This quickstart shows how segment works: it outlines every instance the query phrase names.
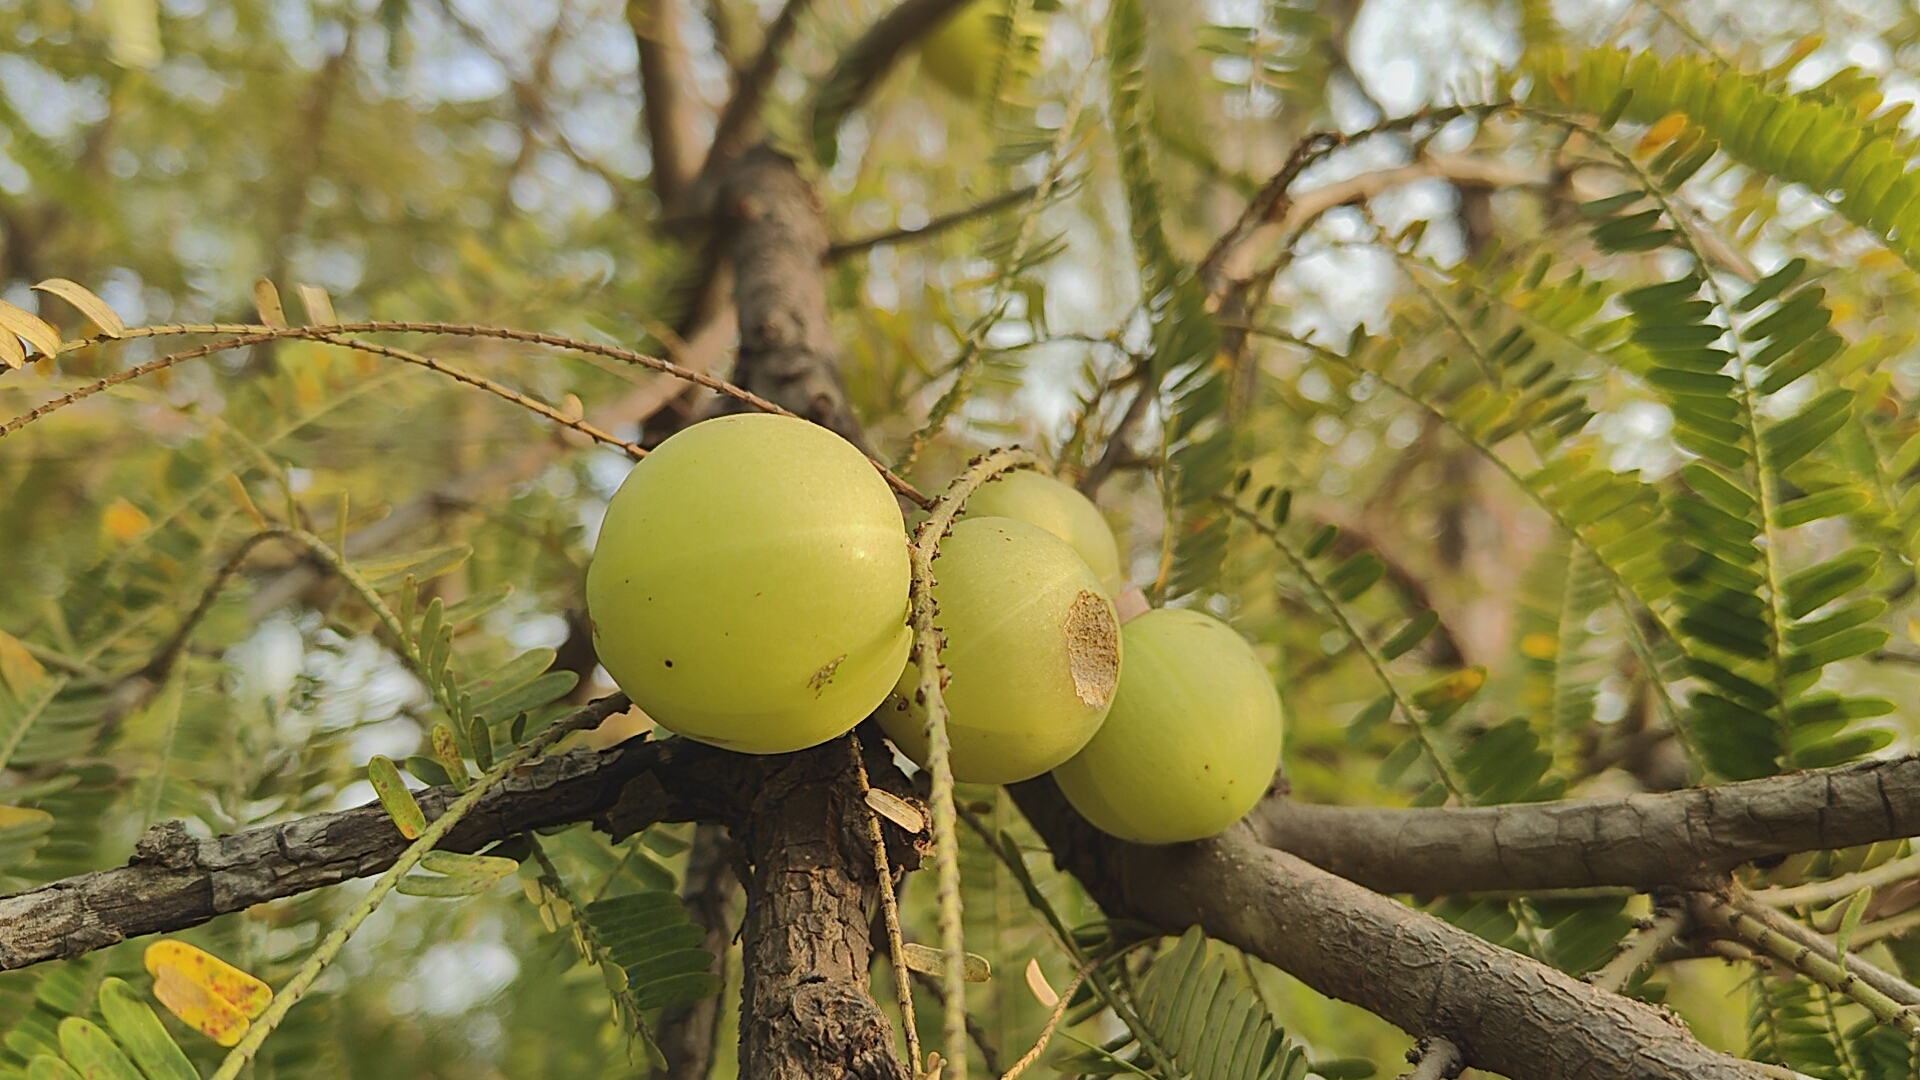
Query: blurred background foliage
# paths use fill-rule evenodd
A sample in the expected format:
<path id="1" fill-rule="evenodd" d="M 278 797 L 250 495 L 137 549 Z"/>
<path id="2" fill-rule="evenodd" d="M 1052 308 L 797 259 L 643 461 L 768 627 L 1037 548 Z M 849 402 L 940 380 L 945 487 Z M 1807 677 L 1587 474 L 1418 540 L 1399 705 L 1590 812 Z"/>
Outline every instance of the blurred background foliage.
<path id="1" fill-rule="evenodd" d="M 1434 160 L 1454 162 L 1330 208 L 1250 255 L 1260 339 L 1226 350 L 1170 267 L 1195 265 L 1302 137 L 1500 97 L 1541 50 L 1613 45 L 1752 71 L 1807 101 L 1920 101 L 1920 18 L 1900 3 L 1472 0 L 1067 0 L 1045 13 L 1035 72 L 989 105 L 957 100 L 905 64 L 838 131 L 836 161 L 814 171 L 837 242 L 912 228 L 1029 184 L 1048 196 L 912 242 L 857 245 L 831 265 L 830 296 L 855 406 L 882 455 L 903 461 L 931 415 L 947 420 L 913 468 L 933 488 L 981 446 L 1021 442 L 1075 476 L 1110 469 L 1100 500 L 1149 593 L 1231 617 L 1271 662 L 1291 713 L 1285 767 L 1296 798 L 1344 803 L 1493 802 L 1674 787 L 1912 747 L 1920 714 L 1861 706 L 1797 744 L 1715 757 L 1716 719 L 1667 689 L 1718 656 L 1670 559 L 1645 592 L 1568 535 L 1572 517 L 1701 492 L 1680 470 L 1695 457 L 1623 293 L 1688 272 L 1690 256 L 1598 202 L 1662 173 L 1717 273 L 1752 281 L 1802 255 L 1847 351 L 1817 378 L 1770 395 L 1754 423 L 1790 418 L 1822 390 L 1845 390 L 1852 420 L 1787 484 L 1796 496 L 1861 482 L 1862 493 L 1765 552 L 1784 574 L 1864 544 L 1882 556 L 1851 594 L 1885 600 L 1878 637 L 1797 685 L 1774 635 L 1758 662 L 1792 700 L 1913 701 L 1917 668 L 1907 443 L 1915 428 L 1914 271 L 1816 194 L 1723 155 L 1676 179 L 1689 131 L 1633 114 L 1607 140 L 1521 111 L 1469 116 L 1415 136 L 1391 131 L 1326 156 L 1299 191 Z M 629 465 L 622 453 L 563 441 L 536 417 L 413 368 L 308 342 L 284 342 L 186 364 L 50 417 L 0 445 L 0 887 L 13 889 L 124 861 L 143 828 L 176 817 L 204 835 L 366 802 L 368 758 L 422 754 L 431 696 L 374 638 L 368 613 L 290 552 L 263 546 L 161 680 L 147 665 L 251 525 L 249 505 L 335 531 L 340 495 L 369 560 L 464 543 L 473 555 L 427 584 L 446 604 L 512 592 L 456 636 L 456 667 L 476 676 L 532 649 L 583 675 L 579 699 L 611 688 L 581 647 L 581 582 L 600 512 Z M 629 13 L 615 0 L 0 0 L 0 296 L 82 335 L 75 312 L 27 287 L 50 276 L 81 281 L 132 324 L 252 320 L 254 280 L 324 287 L 341 317 L 513 325 L 670 354 L 701 259 L 654 197 Z M 517 888 L 466 901 L 394 897 L 272 1041 L 259 1076 L 629 1076 L 639 1067 L 600 978 Z M 966 834 L 967 940 L 999 973 L 975 992 L 976 1018 L 1004 1064 L 1029 1044 L 1046 1016 L 1014 974 L 1035 956 L 1058 987 L 1072 976 L 1007 867 Z M 1857 1015 L 1817 1009 L 1718 960 L 1671 965 L 1653 986 L 1711 1046 L 1772 1052 L 1811 1072 Z M 1639 908 L 1620 897 L 1566 903 L 1497 898 L 1435 904 L 1436 913 L 1576 972 L 1598 966 Z M 441 339 L 419 349 L 589 415 L 659 376 L 501 342 Z M 107 975 L 137 976 L 137 945 L 0 977 L 0 1075 L 11 1075 Z M 185 936 L 277 984 L 354 896 L 352 886 L 255 908 Z M 809 89 L 888 4 L 853 0 L 805 6 L 766 106 L 766 129 L 804 159 Z M 556 867 L 584 899 L 673 885 L 689 830 L 659 828 L 616 850 L 580 827 L 544 840 Z M 1245 971 L 1315 1062 L 1364 1057 L 1393 1070 L 1406 1038 L 1251 961 Z M 708 0 L 683 5 L 693 95 L 710 123 L 777 4 Z M 165 351 L 144 338 L 0 374 L 5 415 Z M 1024 840 L 1031 872 L 1072 922 L 1096 917 L 996 789 L 965 791 L 982 818 Z M 1572 459 L 1635 487 L 1533 494 L 1509 474 Z M 1511 431 L 1476 408 L 1475 380 L 1558 396 Z M 662 412 L 615 434 L 653 441 L 701 411 L 699 395 L 660 393 Z M 1790 860 L 1770 881 L 1831 874 L 1892 856 L 1893 848 Z M 1141 380 L 1155 386 L 1126 450 L 1099 464 Z M 1224 494 L 1262 524 L 1286 501 L 1280 548 L 1222 508 Z M 931 939 L 930 889 L 906 891 L 909 935 Z M 1807 1046 L 1764 1051 L 1784 1015 Z M 1873 946 L 1891 964 L 1917 958 L 1892 934 Z M 204 1067 L 217 1050 L 182 1036 Z"/>

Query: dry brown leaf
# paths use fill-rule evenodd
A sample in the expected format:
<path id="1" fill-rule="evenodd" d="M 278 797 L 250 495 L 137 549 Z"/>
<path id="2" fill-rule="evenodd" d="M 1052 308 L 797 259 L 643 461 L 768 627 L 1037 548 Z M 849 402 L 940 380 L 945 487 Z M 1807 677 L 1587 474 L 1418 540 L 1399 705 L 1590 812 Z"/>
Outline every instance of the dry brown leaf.
<path id="1" fill-rule="evenodd" d="M 868 788 L 864 799 L 871 809 L 910 834 L 918 834 L 924 831 L 926 824 L 924 814 L 909 802 L 878 788 Z"/>

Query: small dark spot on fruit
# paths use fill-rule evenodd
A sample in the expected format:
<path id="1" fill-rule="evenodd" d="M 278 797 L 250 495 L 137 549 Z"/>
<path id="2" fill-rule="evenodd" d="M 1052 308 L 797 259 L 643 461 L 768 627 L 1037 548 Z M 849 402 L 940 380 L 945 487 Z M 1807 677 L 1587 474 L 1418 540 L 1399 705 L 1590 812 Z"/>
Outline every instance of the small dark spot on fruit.
<path id="1" fill-rule="evenodd" d="M 672 668 L 674 665 L 672 660 L 668 659 L 664 661 L 666 668 Z"/>

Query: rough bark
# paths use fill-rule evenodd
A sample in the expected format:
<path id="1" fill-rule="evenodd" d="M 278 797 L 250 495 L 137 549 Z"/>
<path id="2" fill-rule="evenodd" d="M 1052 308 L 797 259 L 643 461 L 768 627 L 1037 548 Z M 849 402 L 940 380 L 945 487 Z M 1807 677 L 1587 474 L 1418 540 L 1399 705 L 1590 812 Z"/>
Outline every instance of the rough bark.
<path id="1" fill-rule="evenodd" d="M 1019 806 L 1052 850 L 1057 864 L 1077 877 L 1109 916 L 1135 918 L 1174 934 L 1197 922 L 1210 934 L 1281 967 L 1323 994 L 1359 1005 L 1415 1035 L 1448 1038 L 1469 1065 L 1531 1080 L 1613 1077 L 1640 1080 L 1748 1080 L 1763 1075 L 1755 1066 L 1715 1053 L 1696 1043 L 1677 1020 L 1650 1006 L 1599 989 L 1261 844 L 1244 824 L 1211 841 L 1165 847 L 1136 846 L 1105 838 L 1072 812 L 1050 777 L 1011 788 Z"/>
<path id="2" fill-rule="evenodd" d="M 692 922 L 707 929 L 701 947 L 714 956 L 712 972 L 725 980 L 734 916 L 734 898 L 740 888 L 729 864 L 732 845 L 723 827 L 703 824 L 696 828 L 689 854 L 681 898 Z M 716 1057 L 720 1000 L 718 995 L 665 1009 L 655 1026 L 655 1040 L 666 1060 L 666 1080 L 706 1080 Z"/>
<path id="3" fill-rule="evenodd" d="M 743 943 L 745 978 L 742 1009 L 741 1075 L 768 1080 L 905 1080 L 907 1073 L 895 1054 L 892 1028 L 870 995 L 868 917 L 879 887 L 865 842 L 865 810 L 845 747 L 838 742 L 790 756 L 787 765 L 767 777 L 752 803 L 744 826 L 735 830 L 753 865 Z"/>
<path id="4" fill-rule="evenodd" d="M 763 145 L 744 152 L 728 170 L 721 186 L 721 202 L 734 278 L 734 301 L 739 314 L 740 346 L 733 382 L 833 430 L 860 446 L 865 444 L 859 425 L 848 404 L 829 323 L 822 265 L 829 246 L 817 196 L 789 159 Z"/>
<path id="5" fill-rule="evenodd" d="M 0 899 L 0 971 L 75 956 L 145 934 L 176 931 L 261 903 L 385 871 L 406 845 L 381 806 L 371 805 L 211 839 L 194 839 L 177 821 L 156 827 L 143 837 L 128 865 L 62 880 Z M 734 821 L 781 758 L 748 758 L 677 738 L 628 743 L 603 752 L 576 751 L 539 761 L 506 781 L 452 832 L 442 848 L 468 853 L 529 829 L 589 820 L 619 838 L 658 821 Z M 889 762 L 869 760 L 872 783 L 913 799 L 911 784 Z M 918 865 L 918 841 L 886 822 L 890 856 L 905 867 Z M 415 793 L 428 818 L 436 818 L 457 794 L 444 786 Z"/>
<path id="6" fill-rule="evenodd" d="M 1753 859 L 1920 835 L 1920 756 L 1680 791 L 1477 808 L 1405 809 L 1317 806 L 1274 798 L 1255 811 L 1251 822 L 1265 842 L 1379 892 L 1435 894 L 1622 886 L 1647 889 L 1663 885 L 1707 887 L 1734 868 Z"/>

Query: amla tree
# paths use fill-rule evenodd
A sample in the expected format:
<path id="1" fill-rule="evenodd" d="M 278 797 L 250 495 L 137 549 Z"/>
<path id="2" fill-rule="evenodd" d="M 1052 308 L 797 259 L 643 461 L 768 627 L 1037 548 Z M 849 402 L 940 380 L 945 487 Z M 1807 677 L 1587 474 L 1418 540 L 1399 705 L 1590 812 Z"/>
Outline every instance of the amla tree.
<path id="1" fill-rule="evenodd" d="M 1 1073 L 34 1077 L 279 1073 L 724 1074 L 769 1078 L 1064 1073 L 1212 1077 L 1365 1076 L 1412 1042 L 1416 1076 L 1614 1077 L 1907 1076 L 1916 1066 L 1920 993 L 1908 980 L 1920 761 L 1881 754 L 1912 731 L 1907 680 L 1920 449 L 1907 362 L 1920 190 L 1898 84 L 1838 63 L 1817 38 L 1631 6 L 1606 25 L 1558 25 L 1543 4 L 1459 38 L 1495 43 L 1424 101 L 1375 81 L 1383 2 L 1225 12 L 1144 0 L 966 10 L 959 0 L 840 10 L 789 0 L 751 40 L 745 6 L 641 0 L 534 14 L 427 4 L 161 10 L 135 3 L 9 12 L 5 228 L 0 447 L 8 583 L 0 604 L 0 963 Z M 886 472 L 913 533 L 908 610 L 922 770 L 906 770 L 876 723 L 793 753 L 752 755 L 645 731 L 595 661 L 582 599 L 591 536 L 628 462 L 706 414 L 782 410 L 837 432 Z M 979 484 L 1042 463 L 1095 499 L 1120 537 L 1118 573 L 1155 607 L 1212 612 L 1250 642 L 1289 705 L 1285 768 L 1250 816 L 1206 840 L 1139 846 L 1090 826 L 1047 774 L 1002 788 L 954 782 L 947 761 L 934 548 Z M 1856 56 L 1902 56 L 1910 30 L 1850 25 Z M 1119 818 L 1155 816 L 1149 788 Z M 154 997 L 214 1042 L 150 1011 Z"/>

